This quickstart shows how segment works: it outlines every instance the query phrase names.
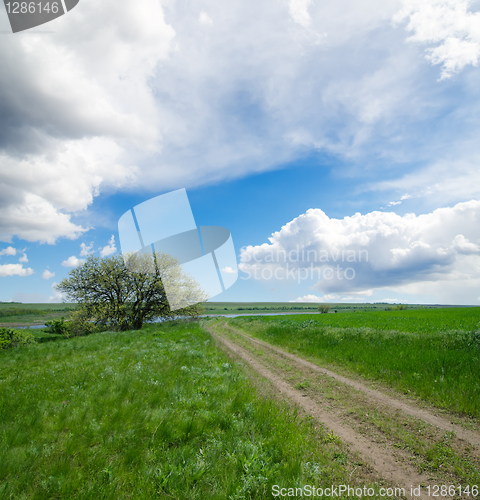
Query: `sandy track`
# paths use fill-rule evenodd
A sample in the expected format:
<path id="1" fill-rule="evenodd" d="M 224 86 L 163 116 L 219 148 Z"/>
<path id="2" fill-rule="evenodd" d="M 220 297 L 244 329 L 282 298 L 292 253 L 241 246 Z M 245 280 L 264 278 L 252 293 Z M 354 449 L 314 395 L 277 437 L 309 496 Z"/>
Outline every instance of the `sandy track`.
<path id="1" fill-rule="evenodd" d="M 308 368 L 313 371 L 325 374 L 344 384 L 348 385 L 366 394 L 380 403 L 390 406 L 392 408 L 422 420 L 441 429 L 454 432 L 458 438 L 467 442 L 476 447 L 480 447 L 480 435 L 473 432 L 469 431 L 458 425 L 453 423 L 446 419 L 435 415 L 423 409 L 414 407 L 404 402 L 392 398 L 377 390 L 368 387 L 363 383 L 345 377 L 326 369 L 260 340 L 252 338 L 244 333 L 225 324 L 224 326 L 236 334 L 241 336 L 251 342 L 257 344 L 274 352 L 283 357 L 291 360 L 300 365 Z"/>
<path id="2" fill-rule="evenodd" d="M 225 338 L 218 333 L 209 328 L 210 333 L 225 349 L 250 365 L 256 372 L 269 381 L 278 392 L 303 409 L 317 421 L 322 423 L 348 444 L 351 450 L 361 456 L 380 476 L 394 485 L 405 489 L 406 495 L 410 497 L 411 486 L 431 484 L 439 484 L 435 479 L 420 473 L 408 462 L 412 459 L 405 453 L 396 449 L 395 454 L 380 444 L 360 434 L 347 424 L 343 423 L 341 418 L 331 412 L 326 411 L 323 406 L 308 396 L 302 391 L 294 388 L 281 376 L 269 370 L 265 364 L 245 349 Z M 221 326 L 230 330 L 235 334 L 243 337 L 246 341 L 257 344 L 294 364 L 331 377 L 338 381 L 366 394 L 377 401 L 443 429 L 455 432 L 460 439 L 464 439 L 473 445 L 479 446 L 480 440 L 479 436 L 425 410 L 413 407 L 366 386 L 360 382 L 346 378 L 271 345 L 251 337 L 225 324 Z M 422 494 L 412 498 L 429 498 L 422 488 Z"/>

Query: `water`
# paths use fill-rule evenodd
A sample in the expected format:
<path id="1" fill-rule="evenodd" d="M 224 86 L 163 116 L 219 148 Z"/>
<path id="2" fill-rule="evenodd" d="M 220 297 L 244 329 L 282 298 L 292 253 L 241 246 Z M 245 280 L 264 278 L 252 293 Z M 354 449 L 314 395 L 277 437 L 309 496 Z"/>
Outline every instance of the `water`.
<path id="1" fill-rule="evenodd" d="M 36 325 L 21 326 L 17 326 L 11 328 L 15 329 L 37 329 L 46 328 L 46 325 L 39 325 L 35 324 Z M 7 327 L 8 329 L 8 326 Z"/>
<path id="2" fill-rule="evenodd" d="M 255 313 L 233 314 L 213 314 L 201 315 L 202 318 L 209 317 L 220 317 L 233 318 L 241 316 L 268 316 L 289 315 L 308 314 L 312 314 L 312 312 L 277 312 L 275 313 Z M 46 325 L 36 325 L 20 326 L 16 326 L 11 328 L 20 329 L 37 329 L 46 328 Z M 148 322 L 149 323 L 158 323 L 166 320 L 160 317 Z"/>

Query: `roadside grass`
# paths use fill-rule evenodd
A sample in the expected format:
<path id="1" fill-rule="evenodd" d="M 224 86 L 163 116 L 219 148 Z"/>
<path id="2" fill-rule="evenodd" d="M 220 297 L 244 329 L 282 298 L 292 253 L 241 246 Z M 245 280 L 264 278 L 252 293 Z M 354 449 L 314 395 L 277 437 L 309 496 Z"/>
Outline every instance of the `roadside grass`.
<path id="1" fill-rule="evenodd" d="M 239 368 L 214 346 L 209 335 L 197 323 L 170 322 L 148 326 L 137 332 L 110 332 L 27 346 L 0 352 L 0 498 L 30 499 L 77 498 L 113 499 L 126 498 L 226 499 L 230 500 L 272 498 L 271 488 L 274 484 L 286 487 L 300 487 L 305 484 L 326 485 L 347 483 L 355 464 L 350 464 L 340 443 L 325 432 L 315 428 L 289 407 L 264 397 L 247 379 Z"/>
<path id="2" fill-rule="evenodd" d="M 471 445 L 455 438 L 455 433 L 441 430 L 414 417 L 393 411 L 387 407 L 382 407 L 368 396 L 345 385 L 324 374 L 315 373 L 304 367 L 299 366 L 259 345 L 249 341 L 232 330 L 223 326 L 224 322 L 216 321 L 215 330 L 250 352 L 283 376 L 295 389 L 303 391 L 328 410 L 332 402 L 339 413 L 339 417 L 360 433 L 369 436 L 374 442 L 388 440 L 393 447 L 405 450 L 413 455 L 417 470 L 435 473 L 442 483 L 480 484 L 480 456 L 471 454 Z"/>
<path id="3" fill-rule="evenodd" d="M 445 309 L 385 312 L 365 312 L 346 315 L 325 315 L 299 318 L 294 316 L 287 317 L 239 318 L 230 319 L 229 323 L 263 340 L 317 360 L 328 366 L 339 366 L 364 377 L 381 381 L 405 393 L 417 396 L 445 409 L 476 418 L 480 417 L 480 335 L 479 330 L 480 308 Z"/>
<path id="4" fill-rule="evenodd" d="M 348 314 L 316 314 L 296 315 L 283 318 L 292 323 L 303 323 L 307 321 L 312 321 L 316 324 L 326 326 L 341 328 L 354 328 L 363 327 L 386 331 L 391 330 L 395 331 L 426 334 L 456 330 L 469 332 L 476 331 L 480 328 L 480 307 L 463 307 L 455 308 L 449 307 L 447 308 L 413 309 L 382 311 L 371 309 L 361 311 L 357 310 Z M 266 322 L 278 322 L 281 318 L 273 316 L 261 319 Z"/>
<path id="5" fill-rule="evenodd" d="M 325 375 L 312 372 L 305 367 L 297 366 L 272 352 L 249 341 L 217 322 L 215 330 L 249 351 L 290 382 L 293 387 L 302 391 L 355 430 L 375 442 L 389 443 L 393 454 L 395 448 L 403 450 L 411 456 L 412 462 L 419 471 L 426 472 L 435 476 L 434 484 L 478 484 L 480 480 L 480 460 L 478 455 L 471 454 L 472 448 L 462 440 L 458 440 L 453 432 L 446 432 L 410 416 L 391 411 L 389 407 L 382 407 L 365 395 Z"/>

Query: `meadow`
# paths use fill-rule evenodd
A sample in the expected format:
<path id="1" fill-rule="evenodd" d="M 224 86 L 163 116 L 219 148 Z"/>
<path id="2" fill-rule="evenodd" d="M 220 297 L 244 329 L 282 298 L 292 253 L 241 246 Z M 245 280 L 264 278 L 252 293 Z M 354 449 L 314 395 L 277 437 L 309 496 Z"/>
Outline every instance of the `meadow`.
<path id="1" fill-rule="evenodd" d="M 46 322 L 63 317 L 68 319 L 71 313 L 77 308 L 77 304 L 71 303 L 47 303 L 29 304 L 5 302 L 0 303 L 0 326 L 29 326 L 42 325 Z M 247 314 L 299 313 L 317 313 L 319 304 L 311 303 L 271 302 L 208 302 L 202 305 L 202 313 L 206 315 Z M 389 308 L 396 307 L 389 304 L 355 304 L 344 303 L 340 304 L 329 304 L 332 312 L 346 313 L 376 310 L 382 311 Z M 408 305 L 409 309 L 435 308 L 439 306 Z"/>
<path id="2" fill-rule="evenodd" d="M 312 424 L 286 405 L 267 396 L 249 382 L 242 367 L 232 361 L 218 349 L 199 323 L 169 322 L 144 327 L 141 331 L 100 333 L 0 351 L 0 498 L 30 499 L 77 498 L 113 499 L 128 498 L 143 499 L 160 498 L 189 499 L 248 499 L 271 498 L 271 486 L 331 485 L 345 483 L 354 467 L 337 438 Z"/>
<path id="3" fill-rule="evenodd" d="M 348 374 L 382 382 L 405 393 L 428 401 L 439 407 L 476 418 L 480 418 L 480 308 L 445 308 L 392 311 L 367 311 L 350 314 L 324 314 L 260 318 L 242 317 L 230 319 L 229 323 L 252 335 L 338 371 L 343 371 Z"/>
<path id="4" fill-rule="evenodd" d="M 59 318 L 62 316 L 68 317 L 70 313 L 77 308 L 75 304 L 56 303 L 54 304 L 36 304 L 8 303 L 0 303 L 0 326 L 30 325 L 43 324 L 47 321 Z"/>
<path id="5" fill-rule="evenodd" d="M 205 314 L 257 314 L 295 312 L 313 313 L 318 311 L 319 303 L 313 303 L 277 302 L 208 302 L 202 306 Z M 349 312 L 371 310 L 384 310 L 392 305 L 384 303 L 367 304 L 349 303 L 333 303 L 329 305 L 332 311 L 343 312 Z M 437 306 L 409 305 L 408 307 L 412 309 L 427 307 L 432 308 Z"/>

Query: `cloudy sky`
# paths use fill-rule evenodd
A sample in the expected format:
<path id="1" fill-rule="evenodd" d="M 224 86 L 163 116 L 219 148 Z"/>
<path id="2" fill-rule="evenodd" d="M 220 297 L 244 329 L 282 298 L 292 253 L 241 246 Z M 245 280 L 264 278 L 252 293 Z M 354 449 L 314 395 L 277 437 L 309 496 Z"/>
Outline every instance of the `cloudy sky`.
<path id="1" fill-rule="evenodd" d="M 459 0 L 265 0 L 259 3 L 248 0 L 182 2 L 175 0 L 82 0 L 71 12 L 37 28 L 12 34 L 4 4 L 0 4 L 0 301 L 33 302 L 60 301 L 54 286 L 88 255 L 108 256 L 120 252 L 117 223 L 123 212 L 151 197 L 186 187 L 197 225 L 222 225 L 231 231 L 240 271 L 236 284 L 212 300 L 448 303 L 480 305 L 480 12 L 480 1 Z"/>

